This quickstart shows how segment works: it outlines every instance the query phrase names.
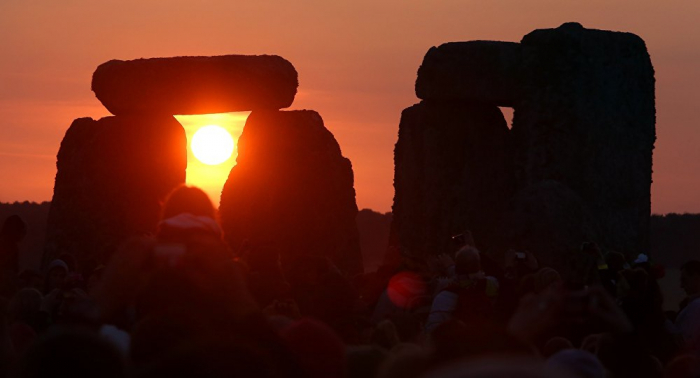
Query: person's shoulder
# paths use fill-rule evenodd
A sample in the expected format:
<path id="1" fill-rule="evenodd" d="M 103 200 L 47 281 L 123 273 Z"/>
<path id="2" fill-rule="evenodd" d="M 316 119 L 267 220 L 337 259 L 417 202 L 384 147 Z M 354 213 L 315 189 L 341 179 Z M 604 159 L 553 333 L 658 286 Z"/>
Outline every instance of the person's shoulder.
<path id="1" fill-rule="evenodd" d="M 692 318 L 700 317 L 700 296 L 693 298 L 687 298 L 687 304 L 682 308 L 678 314 L 676 323 L 683 322 Z"/>
<path id="2" fill-rule="evenodd" d="M 459 295 L 458 290 L 452 287 L 449 287 L 441 291 L 436 295 L 434 300 L 438 301 L 443 300 L 449 300 L 457 298 Z"/>
<path id="3" fill-rule="evenodd" d="M 700 311 L 700 296 L 696 296 L 696 297 L 690 299 L 686 307 L 687 308 L 692 311 L 694 312 L 696 311 Z"/>
<path id="4" fill-rule="evenodd" d="M 431 311 L 449 311 L 453 309 L 456 304 L 459 297 L 459 293 L 445 289 L 437 294 L 434 298 L 432 303 L 432 307 Z"/>

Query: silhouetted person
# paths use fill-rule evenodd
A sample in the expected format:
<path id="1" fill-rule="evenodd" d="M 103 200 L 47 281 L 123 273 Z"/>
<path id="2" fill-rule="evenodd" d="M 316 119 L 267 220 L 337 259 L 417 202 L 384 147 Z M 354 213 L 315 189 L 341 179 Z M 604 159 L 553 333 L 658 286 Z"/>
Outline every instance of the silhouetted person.
<path id="1" fill-rule="evenodd" d="M 611 296 L 616 297 L 617 295 L 617 282 L 619 273 L 624 270 L 626 265 L 627 265 L 625 257 L 622 253 L 616 252 L 610 252 L 605 257 L 605 266 L 601 269 L 598 270 L 602 286 L 606 289 Z"/>
<path id="2" fill-rule="evenodd" d="M 27 232 L 27 227 L 25 222 L 17 215 L 11 215 L 4 222 L 0 231 L 0 286 L 0 293 L 9 296 L 14 289 L 15 283 L 15 279 L 18 274 L 19 244 L 24 238 Z"/>
<path id="3" fill-rule="evenodd" d="M 684 290 L 687 296 L 681 304 L 681 309 L 676 319 L 676 325 L 683 336 L 686 346 L 700 353 L 700 261 L 696 260 L 692 260 L 685 263 L 681 266 L 681 286 Z"/>
<path id="4" fill-rule="evenodd" d="M 441 323 L 454 318 L 468 323 L 475 319 L 490 319 L 493 315 L 493 304 L 498 292 L 498 282 L 495 278 L 485 275 L 481 267 L 480 253 L 476 248 L 468 246 L 458 251 L 455 257 L 455 272 L 456 276 L 447 288 L 441 292 L 434 298 L 426 326 L 428 332 L 434 329 Z"/>
<path id="5" fill-rule="evenodd" d="M 36 338 L 36 335 L 45 330 L 49 324 L 48 314 L 41 311 L 41 307 L 43 299 L 42 295 L 38 290 L 31 288 L 25 288 L 18 291 L 9 303 L 7 314 L 7 322 L 10 339 L 14 350 L 19 355 L 23 355 Z"/>
<path id="6" fill-rule="evenodd" d="M 307 378 L 340 378 L 345 376 L 346 363 L 345 346 L 340 338 L 328 325 L 312 319 L 301 319 L 282 330 L 281 335 L 283 339 L 297 358 Z"/>
<path id="7" fill-rule="evenodd" d="M 56 259 L 51 262 L 47 268 L 44 290 L 44 297 L 43 310 L 48 312 L 51 318 L 54 323 L 70 324 L 85 324 L 93 322 L 93 317 L 88 309 L 92 306 L 87 293 L 83 290 L 82 280 L 78 274 L 69 272 L 68 265 L 62 260 Z"/>
<path id="8" fill-rule="evenodd" d="M 43 276 L 38 272 L 32 269 L 24 269 L 18 276 L 18 289 L 29 288 L 33 288 L 42 291 L 43 289 Z"/>
<path id="9" fill-rule="evenodd" d="M 77 260 L 73 254 L 67 252 L 63 252 L 58 255 L 56 259 L 63 261 L 66 265 L 69 273 L 75 273 L 79 272 L 79 268 Z"/>
<path id="10" fill-rule="evenodd" d="M 49 294 L 56 289 L 62 288 L 65 282 L 69 272 L 68 265 L 64 261 L 59 259 L 56 259 L 51 262 L 47 268 L 46 272 L 44 290 L 44 296 Z"/>
<path id="11" fill-rule="evenodd" d="M 208 196 L 199 188 L 182 185 L 174 189 L 168 196 L 163 206 L 162 212 L 157 234 L 158 239 L 164 241 L 172 241 L 183 242 L 198 235 L 203 235 L 212 236 L 222 240 L 223 236 L 221 228 L 218 222 L 217 212 Z"/>
<path id="12" fill-rule="evenodd" d="M 546 365 L 551 367 L 555 367 L 570 373 L 575 377 L 588 378 L 606 378 L 606 373 L 602 364 L 594 354 L 583 350 L 573 349 L 567 349 L 558 352 L 547 359 Z"/>
<path id="13" fill-rule="evenodd" d="M 638 268 L 623 270 L 620 274 L 620 279 L 618 283 L 618 302 L 634 327 L 643 346 L 664 363 L 668 362 L 677 353 L 679 345 L 670 332 L 663 309 L 663 297 L 656 279 L 646 270 Z"/>
<path id="14" fill-rule="evenodd" d="M 287 279 L 291 287 L 291 293 L 303 314 L 323 321 L 334 326 L 339 320 L 350 316 L 357 297 L 352 286 L 333 263 L 328 258 L 317 256 L 304 256 L 296 259 L 287 270 Z"/>

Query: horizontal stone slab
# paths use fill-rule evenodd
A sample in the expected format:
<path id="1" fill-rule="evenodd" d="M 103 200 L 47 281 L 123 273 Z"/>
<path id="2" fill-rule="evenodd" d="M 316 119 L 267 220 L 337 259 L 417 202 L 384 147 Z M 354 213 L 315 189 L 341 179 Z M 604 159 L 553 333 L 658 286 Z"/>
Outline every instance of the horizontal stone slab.
<path id="1" fill-rule="evenodd" d="M 251 56 L 239 55 L 208 57 L 183 57 L 140 59 L 128 61 L 114 60 L 101 64 L 93 74 L 92 89 L 96 96 L 109 111 L 115 115 L 141 113 L 177 115 L 200 114 L 287 108 L 292 104 L 297 90 L 298 80 L 297 72 L 290 62 L 281 57 L 272 55 Z"/>
<path id="2" fill-rule="evenodd" d="M 453 42 L 444 44 L 438 47 L 432 47 L 427 53 L 419 70 L 415 88 L 417 97 L 424 100 L 461 101 L 473 101 L 486 103 L 499 106 L 515 106 L 520 91 L 518 73 L 521 60 L 520 44 L 509 42 L 483 41 L 470 41 L 468 42 Z"/>

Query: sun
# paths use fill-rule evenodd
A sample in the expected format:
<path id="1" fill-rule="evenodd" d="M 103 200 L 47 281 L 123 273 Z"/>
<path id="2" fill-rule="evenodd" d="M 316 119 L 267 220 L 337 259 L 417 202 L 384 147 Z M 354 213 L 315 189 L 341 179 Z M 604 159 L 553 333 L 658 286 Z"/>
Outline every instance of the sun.
<path id="1" fill-rule="evenodd" d="M 218 165 L 228 160 L 232 155 L 234 148 L 234 142 L 230 133 L 222 127 L 215 125 L 210 125 L 199 128 L 192 137 L 191 146 L 192 152 L 197 159 L 203 163 L 209 165 Z"/>

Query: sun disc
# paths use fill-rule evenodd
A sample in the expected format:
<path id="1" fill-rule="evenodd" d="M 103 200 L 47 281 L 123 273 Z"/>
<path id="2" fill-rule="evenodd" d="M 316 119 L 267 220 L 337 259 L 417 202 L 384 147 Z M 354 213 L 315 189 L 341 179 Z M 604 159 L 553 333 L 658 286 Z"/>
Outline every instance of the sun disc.
<path id="1" fill-rule="evenodd" d="M 203 163 L 209 165 L 217 165 L 223 163 L 231 157 L 234 147 L 234 142 L 230 133 L 220 126 L 213 125 L 210 125 L 199 128 L 192 137 L 191 146 L 192 152 L 197 159 Z"/>

